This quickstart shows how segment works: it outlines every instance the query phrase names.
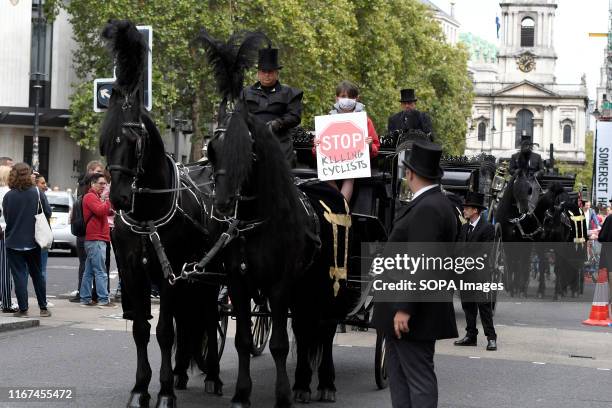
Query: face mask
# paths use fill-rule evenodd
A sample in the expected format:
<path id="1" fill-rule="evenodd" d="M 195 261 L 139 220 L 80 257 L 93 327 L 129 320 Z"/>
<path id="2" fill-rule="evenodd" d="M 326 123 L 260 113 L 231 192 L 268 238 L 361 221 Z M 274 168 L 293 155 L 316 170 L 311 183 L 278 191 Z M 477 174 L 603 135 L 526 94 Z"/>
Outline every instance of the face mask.
<path id="1" fill-rule="evenodd" d="M 357 102 L 356 99 L 344 98 L 339 98 L 337 103 L 340 110 L 345 111 L 353 111 L 355 108 Z"/>

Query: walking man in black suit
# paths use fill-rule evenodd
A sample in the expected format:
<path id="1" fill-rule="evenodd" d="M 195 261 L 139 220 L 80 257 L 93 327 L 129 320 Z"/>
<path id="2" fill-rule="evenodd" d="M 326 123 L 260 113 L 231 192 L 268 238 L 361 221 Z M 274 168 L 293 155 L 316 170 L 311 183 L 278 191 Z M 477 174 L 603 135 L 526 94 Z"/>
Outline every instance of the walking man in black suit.
<path id="1" fill-rule="evenodd" d="M 403 301 L 392 303 L 380 302 L 376 304 L 373 317 L 375 327 L 385 335 L 387 347 L 387 364 L 392 404 L 393 408 L 437 408 L 438 394 L 437 380 L 434 369 L 435 341 L 439 340 L 458 337 L 453 302 L 409 302 Z M 408 185 L 414 196 L 410 203 L 400 211 L 389 238 L 389 242 L 415 243 L 424 242 L 450 243 L 443 248 L 448 248 L 442 256 L 451 256 L 457 232 L 457 224 L 455 210 L 450 201 L 442 192 L 438 184 L 443 172 L 439 164 L 442 151 L 439 145 L 421 140 L 414 142 L 408 161 L 404 161 Z"/>
<path id="2" fill-rule="evenodd" d="M 473 291 L 468 293 L 461 291 L 462 307 L 465 313 L 466 321 L 466 334 L 464 338 L 455 342 L 455 346 L 476 346 L 478 331 L 476 327 L 476 321 L 479 310 L 484 333 L 487 337 L 487 350 L 492 351 L 497 349 L 496 341 L 497 337 L 494 327 L 492 315 L 492 306 L 491 301 L 486 299 L 485 293 Z M 493 225 L 488 222 L 481 214 L 484 209 L 484 195 L 481 193 L 468 193 L 463 209 L 463 213 L 468 222 L 462 226 L 459 236 L 459 242 L 471 243 L 492 242 L 495 234 Z M 487 267 L 485 272 L 480 279 L 475 280 L 481 282 L 483 278 L 489 271 Z M 467 273 L 476 273 L 479 271 L 472 271 Z M 471 278 L 466 275 L 466 279 Z"/>

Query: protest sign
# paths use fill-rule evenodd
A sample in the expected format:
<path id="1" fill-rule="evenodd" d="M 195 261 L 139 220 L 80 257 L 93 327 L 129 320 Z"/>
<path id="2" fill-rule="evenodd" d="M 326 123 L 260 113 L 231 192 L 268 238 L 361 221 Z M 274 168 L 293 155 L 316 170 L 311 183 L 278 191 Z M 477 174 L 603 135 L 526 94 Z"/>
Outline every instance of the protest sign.
<path id="1" fill-rule="evenodd" d="M 370 177 L 371 175 L 369 148 L 365 140 L 368 136 L 367 127 L 367 116 L 364 112 L 319 116 L 315 117 L 315 134 L 319 143 L 316 149 L 318 176 L 322 180 L 331 180 Z"/>

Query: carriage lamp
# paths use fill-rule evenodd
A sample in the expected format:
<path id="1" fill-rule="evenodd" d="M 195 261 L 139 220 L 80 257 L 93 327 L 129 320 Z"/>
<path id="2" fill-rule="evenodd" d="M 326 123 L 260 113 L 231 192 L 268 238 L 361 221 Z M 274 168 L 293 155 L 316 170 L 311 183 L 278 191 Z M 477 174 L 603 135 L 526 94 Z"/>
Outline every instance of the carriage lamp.
<path id="1" fill-rule="evenodd" d="M 494 179 L 493 179 L 491 187 L 492 189 L 493 190 L 497 192 L 501 191 L 502 188 L 505 181 L 505 180 L 502 176 L 498 175 L 495 175 Z"/>

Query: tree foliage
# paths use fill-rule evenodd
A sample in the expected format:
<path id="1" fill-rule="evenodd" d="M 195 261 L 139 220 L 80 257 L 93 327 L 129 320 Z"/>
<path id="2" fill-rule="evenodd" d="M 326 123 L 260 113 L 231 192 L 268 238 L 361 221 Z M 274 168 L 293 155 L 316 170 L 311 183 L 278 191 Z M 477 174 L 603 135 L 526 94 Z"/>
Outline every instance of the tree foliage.
<path id="1" fill-rule="evenodd" d="M 107 0 L 103 2 L 95 0 L 63 1 L 48 1 L 48 6 L 55 11 L 60 4 L 70 14 L 78 47 L 73 58 L 79 80 L 71 100 L 70 134 L 84 147 L 95 148 L 101 115 L 91 112 L 91 81 L 97 77 L 111 77 L 112 63 L 101 42 L 99 34 L 108 18 L 129 18 L 138 24 L 154 26 L 153 85 L 154 115 L 159 125 L 164 126 L 170 113 L 179 111 L 194 121 L 194 141 L 201 140 L 204 125 L 213 119 L 214 106 L 218 102 L 210 72 L 203 61 L 202 52 L 193 41 L 201 27 L 206 27 L 212 35 L 226 38 L 232 30 L 257 29 L 265 32 L 281 51 L 281 82 L 304 90 L 303 126 L 313 128 L 314 116 L 327 113 L 334 101 L 335 84 L 344 79 L 352 80 L 360 86 L 362 100 L 379 133 L 385 133 L 388 116 L 399 110 L 399 89 L 406 87 L 415 88 L 419 99 L 418 108 L 431 114 L 438 139 L 450 154 L 462 153 L 472 99 L 471 84 L 467 72 L 467 52 L 461 47 L 452 46 L 446 43 L 438 23 L 432 17 L 432 12 L 416 0 L 338 0 L 331 2 L 320 0 Z M 248 77 L 255 81 L 255 70 Z"/>
<path id="2" fill-rule="evenodd" d="M 588 191 L 592 191 L 593 181 L 593 165 L 594 167 L 593 158 L 593 132 L 589 131 L 586 135 L 585 140 L 585 161 L 584 165 L 574 165 L 564 162 L 558 163 L 559 173 L 565 175 L 576 175 L 576 178 L 574 186 L 574 191 L 581 191 L 583 187 L 586 187 Z"/>

